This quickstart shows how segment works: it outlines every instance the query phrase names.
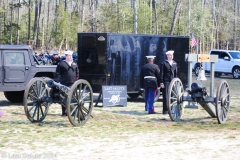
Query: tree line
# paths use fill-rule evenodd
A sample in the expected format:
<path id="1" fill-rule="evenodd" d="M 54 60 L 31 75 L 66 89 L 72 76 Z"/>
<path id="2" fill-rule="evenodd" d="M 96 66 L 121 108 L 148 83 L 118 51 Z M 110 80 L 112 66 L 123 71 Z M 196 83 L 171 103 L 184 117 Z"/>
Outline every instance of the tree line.
<path id="1" fill-rule="evenodd" d="M 103 32 L 126 33 L 150 34 L 173 35 L 184 35 L 189 36 L 193 33 L 198 42 L 197 52 L 202 53 L 207 52 L 211 49 L 226 49 L 239 50 L 240 46 L 240 26 L 238 22 L 240 13 L 240 0 L 0 0 L 0 44 L 27 44 L 32 45 L 33 49 L 49 50 L 54 49 L 61 50 L 68 49 L 77 50 L 77 32 Z M 195 47 L 192 51 L 196 51 Z"/>

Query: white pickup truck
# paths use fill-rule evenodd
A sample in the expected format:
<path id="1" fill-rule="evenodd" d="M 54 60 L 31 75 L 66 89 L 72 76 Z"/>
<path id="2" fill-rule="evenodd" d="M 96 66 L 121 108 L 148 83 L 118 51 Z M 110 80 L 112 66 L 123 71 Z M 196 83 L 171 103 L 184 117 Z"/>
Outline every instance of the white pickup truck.
<path id="1" fill-rule="evenodd" d="M 236 79 L 240 78 L 240 51 L 226 50 L 210 50 L 209 54 L 214 55 L 218 55 L 218 62 L 215 63 L 214 68 L 215 72 L 215 76 L 220 77 L 223 73 L 226 74 L 231 74 L 234 76 L 232 77 Z M 202 63 L 202 65 L 204 69 L 206 72 L 210 72 L 210 63 Z M 198 71 L 199 69 L 200 63 L 196 63 L 193 68 L 195 72 L 196 75 L 198 75 Z"/>

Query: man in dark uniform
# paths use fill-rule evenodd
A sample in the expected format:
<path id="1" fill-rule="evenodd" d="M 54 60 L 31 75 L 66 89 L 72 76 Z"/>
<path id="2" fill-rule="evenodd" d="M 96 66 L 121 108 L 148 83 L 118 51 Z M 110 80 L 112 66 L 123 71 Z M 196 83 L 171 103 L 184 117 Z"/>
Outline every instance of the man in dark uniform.
<path id="1" fill-rule="evenodd" d="M 73 61 L 72 54 L 74 53 L 71 51 L 65 51 L 65 53 L 66 59 L 58 64 L 57 68 L 56 69 L 56 73 L 58 77 L 60 83 L 66 86 L 71 87 L 72 84 L 77 80 L 78 80 L 79 76 L 79 70 L 77 64 L 74 62 Z M 65 116 L 66 114 L 66 109 L 62 104 L 62 116 Z"/>
<path id="2" fill-rule="evenodd" d="M 150 114 L 156 113 L 154 111 L 154 101 L 156 94 L 157 89 L 160 83 L 160 79 L 159 75 L 160 71 L 158 66 L 155 64 L 153 64 L 155 56 L 146 56 L 148 60 L 148 63 L 144 65 L 141 69 L 140 78 L 140 87 L 145 89 L 145 111 L 148 111 L 149 115 Z"/>
<path id="3" fill-rule="evenodd" d="M 51 58 L 53 66 L 54 65 L 58 65 L 59 61 L 60 63 L 60 58 L 58 53 L 55 49 L 53 52 L 53 56 Z"/>
<path id="4" fill-rule="evenodd" d="M 166 52 L 167 58 L 167 60 L 162 63 L 160 69 L 161 67 L 160 76 L 160 84 L 162 89 L 163 99 L 163 114 L 168 114 L 168 88 L 170 83 L 173 78 L 177 77 L 177 64 L 173 59 L 173 55 L 174 51 L 171 50 Z"/>

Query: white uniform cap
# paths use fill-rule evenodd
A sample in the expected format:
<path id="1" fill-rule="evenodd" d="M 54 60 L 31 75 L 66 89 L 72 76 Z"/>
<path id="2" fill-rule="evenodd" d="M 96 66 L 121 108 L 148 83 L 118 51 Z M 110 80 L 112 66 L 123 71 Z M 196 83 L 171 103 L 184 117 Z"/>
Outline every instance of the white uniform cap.
<path id="1" fill-rule="evenodd" d="M 65 55 L 72 55 L 73 53 L 73 51 L 67 50 L 69 51 L 65 51 Z"/>
<path id="2" fill-rule="evenodd" d="M 149 59 L 153 59 L 157 56 L 146 56 L 148 60 Z"/>
<path id="3" fill-rule="evenodd" d="M 173 50 L 170 50 L 166 52 L 166 55 L 171 54 L 175 53 L 174 52 Z"/>

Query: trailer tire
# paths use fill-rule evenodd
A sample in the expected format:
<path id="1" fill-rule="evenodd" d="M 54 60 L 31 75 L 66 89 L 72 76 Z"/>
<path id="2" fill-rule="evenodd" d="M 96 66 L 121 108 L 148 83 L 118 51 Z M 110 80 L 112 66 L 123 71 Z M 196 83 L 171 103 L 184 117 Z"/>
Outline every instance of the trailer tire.
<path id="1" fill-rule="evenodd" d="M 220 77 L 222 76 L 222 73 L 218 72 L 215 72 L 215 77 L 219 78 Z"/>
<path id="2" fill-rule="evenodd" d="M 140 94 L 138 93 L 128 93 L 127 95 L 131 98 L 138 98 Z"/>
<path id="3" fill-rule="evenodd" d="M 24 91 L 7 91 L 9 92 L 4 92 L 4 94 L 7 100 L 13 103 L 22 103 L 23 101 Z"/>

